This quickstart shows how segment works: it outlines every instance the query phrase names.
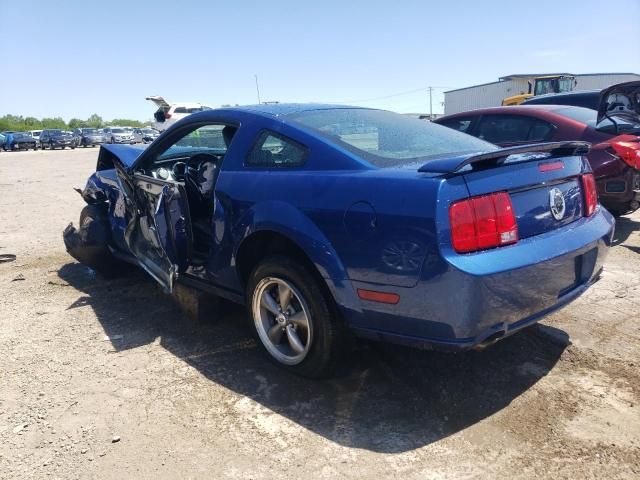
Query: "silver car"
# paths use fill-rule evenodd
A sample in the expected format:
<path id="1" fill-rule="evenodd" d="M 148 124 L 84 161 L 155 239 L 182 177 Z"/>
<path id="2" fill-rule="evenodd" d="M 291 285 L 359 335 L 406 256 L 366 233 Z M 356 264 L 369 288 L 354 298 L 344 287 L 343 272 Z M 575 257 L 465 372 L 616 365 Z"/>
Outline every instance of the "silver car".
<path id="1" fill-rule="evenodd" d="M 160 134 L 160 132 L 152 128 L 135 128 L 133 132 L 135 143 L 149 143 L 155 140 Z"/>
<path id="2" fill-rule="evenodd" d="M 108 127 L 104 129 L 104 133 L 107 143 L 118 144 L 133 144 L 135 141 L 133 135 L 132 130 L 124 127 Z"/>

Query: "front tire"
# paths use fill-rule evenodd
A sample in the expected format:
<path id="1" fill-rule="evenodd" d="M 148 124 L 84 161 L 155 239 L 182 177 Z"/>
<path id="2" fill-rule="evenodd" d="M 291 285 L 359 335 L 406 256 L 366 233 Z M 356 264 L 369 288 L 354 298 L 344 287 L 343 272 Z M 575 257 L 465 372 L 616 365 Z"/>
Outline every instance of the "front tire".
<path id="1" fill-rule="evenodd" d="M 332 299 L 320 283 L 321 279 L 298 261 L 288 257 L 279 255 L 266 258 L 259 263 L 249 277 L 247 292 L 247 301 L 254 331 L 259 343 L 272 361 L 282 368 L 299 375 L 316 378 L 330 375 L 335 368 L 344 339 L 343 327 Z"/>
<path id="2" fill-rule="evenodd" d="M 77 229 L 70 224 L 63 234 L 64 242 L 68 252 L 81 263 L 90 267 L 106 277 L 113 277 L 128 270 L 128 265 L 116 259 L 109 248 L 111 237 L 111 229 L 106 208 L 102 205 L 86 205 L 80 213 L 79 225 Z"/>

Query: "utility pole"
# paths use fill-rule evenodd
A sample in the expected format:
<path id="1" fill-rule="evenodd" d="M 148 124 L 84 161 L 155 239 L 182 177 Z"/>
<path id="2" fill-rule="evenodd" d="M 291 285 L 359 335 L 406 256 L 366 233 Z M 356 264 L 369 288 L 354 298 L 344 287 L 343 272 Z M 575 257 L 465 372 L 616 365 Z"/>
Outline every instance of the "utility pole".
<path id="1" fill-rule="evenodd" d="M 429 105 L 430 111 L 429 109 L 430 115 L 430 120 L 433 121 L 433 112 L 432 97 L 432 93 L 433 87 L 431 86 L 428 87 L 429 91 Z"/>
<path id="2" fill-rule="evenodd" d="M 259 86 L 258 81 L 258 77 L 256 73 L 254 76 L 255 77 L 255 81 L 257 93 L 258 104 L 260 104 L 261 103 L 260 96 Z"/>

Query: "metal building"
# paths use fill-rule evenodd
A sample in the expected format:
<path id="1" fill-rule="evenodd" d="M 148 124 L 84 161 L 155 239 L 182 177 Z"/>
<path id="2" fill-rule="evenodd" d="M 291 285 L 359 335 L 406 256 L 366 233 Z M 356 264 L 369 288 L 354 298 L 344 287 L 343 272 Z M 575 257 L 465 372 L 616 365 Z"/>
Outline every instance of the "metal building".
<path id="1" fill-rule="evenodd" d="M 633 73 L 603 73 L 581 74 L 559 73 L 542 73 L 538 74 L 517 74 L 500 77 L 498 81 L 444 92 L 445 102 L 445 114 L 451 114 L 479 108 L 500 106 L 503 99 L 515 95 L 527 93 L 529 89 L 529 82 L 538 77 L 557 75 L 574 76 L 576 81 L 574 90 L 584 90 L 601 89 L 617 83 L 629 81 L 640 80 L 640 75 Z"/>

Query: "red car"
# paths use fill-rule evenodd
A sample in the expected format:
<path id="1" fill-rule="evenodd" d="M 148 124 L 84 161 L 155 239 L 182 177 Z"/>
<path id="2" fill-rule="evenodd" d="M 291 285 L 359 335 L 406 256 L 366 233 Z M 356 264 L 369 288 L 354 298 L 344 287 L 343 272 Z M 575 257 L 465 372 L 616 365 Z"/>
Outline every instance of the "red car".
<path id="1" fill-rule="evenodd" d="M 640 82 L 628 82 L 602 90 L 598 110 L 564 105 L 541 105 L 500 107 L 480 109 L 442 117 L 435 122 L 480 138 L 503 147 L 553 141 L 580 140 L 593 144 L 587 157 L 596 177 L 598 194 L 602 204 L 616 216 L 632 212 L 640 207 Z"/>

